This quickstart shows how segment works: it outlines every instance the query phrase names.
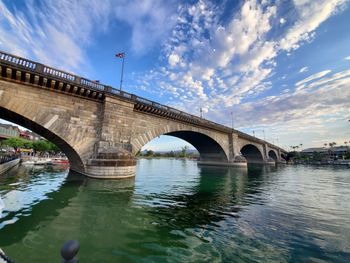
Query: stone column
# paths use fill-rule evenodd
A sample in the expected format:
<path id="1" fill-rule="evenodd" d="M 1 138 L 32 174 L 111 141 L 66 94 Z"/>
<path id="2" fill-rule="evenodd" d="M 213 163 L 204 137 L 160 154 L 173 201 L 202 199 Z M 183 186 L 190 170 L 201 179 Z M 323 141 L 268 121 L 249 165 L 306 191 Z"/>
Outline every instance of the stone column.
<path id="1" fill-rule="evenodd" d="M 134 106 L 132 102 L 124 101 L 107 95 L 101 107 L 100 114 L 100 123 L 98 132 L 99 136 L 96 142 L 93 155 L 88 161 L 86 167 L 87 175 L 94 178 L 109 179 L 117 179 L 134 177 L 136 169 L 136 160 L 132 153 L 131 139 L 132 125 L 133 106 Z"/>
<path id="2" fill-rule="evenodd" d="M 268 152 L 268 146 L 265 142 L 265 144 L 263 144 L 263 154 L 264 154 L 263 158 L 264 162 L 268 162 L 269 157 Z"/>
<path id="3" fill-rule="evenodd" d="M 240 151 L 238 143 L 238 135 L 234 133 L 233 132 L 231 136 L 230 147 L 230 157 L 229 162 L 230 162 L 232 166 L 242 166 L 246 167 L 247 166 L 247 162 L 245 158 L 244 157 L 240 155 Z"/>

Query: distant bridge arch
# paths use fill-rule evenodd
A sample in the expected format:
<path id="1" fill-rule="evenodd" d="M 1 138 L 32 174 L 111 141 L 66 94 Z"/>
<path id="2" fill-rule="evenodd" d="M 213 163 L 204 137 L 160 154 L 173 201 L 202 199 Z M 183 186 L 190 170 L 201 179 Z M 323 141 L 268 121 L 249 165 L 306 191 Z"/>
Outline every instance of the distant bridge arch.
<path id="1" fill-rule="evenodd" d="M 262 163 L 264 160 L 264 156 L 260 149 L 256 146 L 252 144 L 247 144 L 243 146 L 240 151 L 243 156 L 247 161 L 249 163 Z"/>
<path id="2" fill-rule="evenodd" d="M 159 127 L 141 134 L 132 140 L 131 144 L 133 145 L 133 154 L 137 153 L 143 146 L 153 139 L 157 137 L 162 135 L 166 135 L 176 137 L 186 141 L 195 147 L 199 153 L 201 161 L 220 162 L 229 162 L 228 153 L 224 149 L 228 149 L 227 140 L 227 136 L 225 135 L 220 136 L 220 135 L 212 133 L 206 130 L 193 127 L 180 126 L 176 125 L 168 125 Z"/>
<path id="3" fill-rule="evenodd" d="M 272 158 L 275 162 L 278 161 L 278 157 L 276 156 L 278 156 L 274 150 L 270 150 L 268 153 L 269 158 Z"/>

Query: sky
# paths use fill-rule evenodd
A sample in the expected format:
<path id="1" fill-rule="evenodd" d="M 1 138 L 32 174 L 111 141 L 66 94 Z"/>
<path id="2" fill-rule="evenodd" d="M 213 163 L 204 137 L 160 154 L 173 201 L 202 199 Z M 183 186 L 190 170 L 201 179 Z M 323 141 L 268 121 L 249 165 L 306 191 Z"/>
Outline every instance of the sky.
<path id="1" fill-rule="evenodd" d="M 73 1 L 65 0 L 0 0 L 0 50 L 21 56 L 119 88 L 122 60 L 115 57 L 116 53 L 125 52 L 123 90 L 199 116 L 202 107 L 204 118 L 217 122 L 269 141 L 289 150 L 291 146 L 303 144 L 303 148 L 321 146 L 325 143 L 336 142 L 339 146 L 350 139 L 350 2 L 345 0 L 243 1 L 215 1 L 107 0 Z M 155 150 L 181 149 L 186 143 L 169 136 L 163 136 L 148 143 L 144 148 Z"/>

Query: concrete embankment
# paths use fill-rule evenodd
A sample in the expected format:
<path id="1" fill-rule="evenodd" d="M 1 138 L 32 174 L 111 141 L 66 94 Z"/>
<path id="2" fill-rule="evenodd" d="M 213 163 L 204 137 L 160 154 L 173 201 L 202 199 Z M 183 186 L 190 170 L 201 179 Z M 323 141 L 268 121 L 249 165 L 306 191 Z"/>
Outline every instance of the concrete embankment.
<path id="1" fill-rule="evenodd" d="M 18 164 L 19 164 L 20 160 L 20 158 L 19 158 L 12 160 L 8 162 L 1 164 L 0 165 L 0 175 L 4 173 L 5 172 Z"/>

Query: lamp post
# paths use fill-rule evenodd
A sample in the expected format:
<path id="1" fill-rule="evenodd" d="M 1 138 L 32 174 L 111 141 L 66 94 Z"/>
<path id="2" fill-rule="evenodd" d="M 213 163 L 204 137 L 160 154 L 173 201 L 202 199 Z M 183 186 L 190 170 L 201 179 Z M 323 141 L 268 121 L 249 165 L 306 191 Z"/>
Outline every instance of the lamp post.
<path id="1" fill-rule="evenodd" d="M 202 115 L 202 108 L 200 108 L 200 118 L 204 117 Z"/>
<path id="2" fill-rule="evenodd" d="M 234 126 L 233 113 L 234 112 L 231 112 L 231 126 L 232 130 Z"/>

